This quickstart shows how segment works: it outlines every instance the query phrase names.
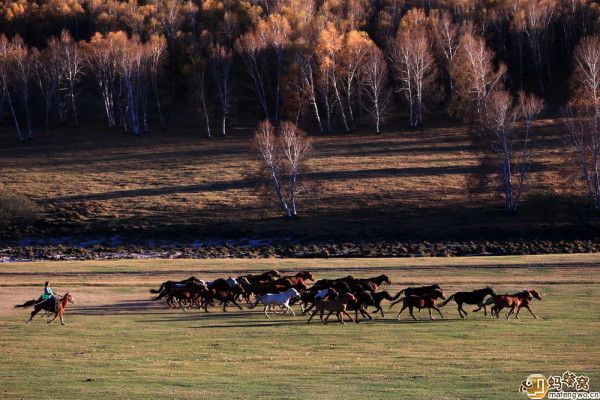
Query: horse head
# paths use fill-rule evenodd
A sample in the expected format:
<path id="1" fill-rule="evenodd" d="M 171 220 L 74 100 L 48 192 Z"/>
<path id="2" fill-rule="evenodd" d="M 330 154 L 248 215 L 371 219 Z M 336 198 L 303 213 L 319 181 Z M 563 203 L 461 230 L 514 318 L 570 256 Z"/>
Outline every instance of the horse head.
<path id="1" fill-rule="evenodd" d="M 70 303 L 74 303 L 75 302 L 71 294 L 67 291 L 63 297 L 62 299 L 65 300 Z"/>
<path id="2" fill-rule="evenodd" d="M 446 298 L 444 294 L 442 289 L 438 287 L 432 292 L 430 297 L 434 299 L 440 298 L 443 300 L 447 299 Z"/>
<path id="3" fill-rule="evenodd" d="M 299 273 L 298 272 L 297 276 L 302 278 L 306 280 L 314 281 L 315 279 L 312 273 L 308 271 L 303 271 Z"/>
<path id="4" fill-rule="evenodd" d="M 542 301 L 542 299 L 541 295 L 538 291 L 534 290 L 528 290 L 528 291 L 533 297 L 534 298 L 538 299 L 538 300 Z"/>
<path id="5" fill-rule="evenodd" d="M 495 293 L 491 287 L 487 286 L 484 290 L 484 292 L 487 296 L 488 295 L 494 296 L 495 294 Z"/>
<path id="6" fill-rule="evenodd" d="M 391 281 L 388 275 L 384 274 L 381 275 L 382 283 L 388 283 L 386 284 L 391 285 Z"/>

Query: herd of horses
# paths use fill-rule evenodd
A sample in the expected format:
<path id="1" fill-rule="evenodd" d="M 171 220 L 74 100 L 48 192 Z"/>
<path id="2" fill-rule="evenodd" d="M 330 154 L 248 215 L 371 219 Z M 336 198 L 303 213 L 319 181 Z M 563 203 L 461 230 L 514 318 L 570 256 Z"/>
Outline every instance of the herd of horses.
<path id="1" fill-rule="evenodd" d="M 443 319 L 441 308 L 454 299 L 461 319 L 469 315 L 462 305 L 474 305 L 478 307 L 474 312 L 484 309 L 484 316 L 488 315 L 487 307 L 491 305 L 490 316 L 499 318 L 501 310 L 507 309 L 507 320 L 513 313 L 517 319 L 521 309 L 525 308 L 537 319 L 531 308 L 531 301 L 535 299 L 542 300 L 540 293 L 535 290 L 526 289 L 513 294 L 497 294 L 489 287 L 471 291 L 456 292 L 447 298 L 442 288 L 437 284 L 402 289 L 395 296 L 384 290 L 379 290 L 382 285 L 391 285 L 389 277 L 384 274 L 369 278 L 356 278 L 351 276 L 335 279 L 316 280 L 310 271 L 302 271 L 292 275 L 283 276 L 279 271 L 273 270 L 259 274 L 249 274 L 237 277 L 220 278 L 212 281 L 206 281 L 193 277 L 179 281 L 166 281 L 157 289 L 151 289 L 150 292 L 157 295 L 153 300 L 165 300 L 169 308 L 180 308 L 184 310 L 193 307 L 202 308 L 208 313 L 208 306 L 222 305 L 224 312 L 231 305 L 243 310 L 239 303 L 244 301 L 251 310 L 261 304 L 267 319 L 272 314 L 290 313 L 295 316 L 292 306 L 298 304 L 303 314 L 309 314 L 308 324 L 317 313 L 324 324 L 333 313 L 343 325 L 346 317 L 353 322 L 359 322 L 359 315 L 364 319 L 373 320 L 372 314 L 380 313 L 385 318 L 382 302 L 386 300 L 390 301 L 390 308 L 399 303 L 403 304 L 397 318 L 407 309 L 411 317 L 416 320 L 413 310 L 427 309 L 430 317 L 433 321 L 432 310 L 436 310 Z M 309 282 L 315 282 L 309 288 Z"/>

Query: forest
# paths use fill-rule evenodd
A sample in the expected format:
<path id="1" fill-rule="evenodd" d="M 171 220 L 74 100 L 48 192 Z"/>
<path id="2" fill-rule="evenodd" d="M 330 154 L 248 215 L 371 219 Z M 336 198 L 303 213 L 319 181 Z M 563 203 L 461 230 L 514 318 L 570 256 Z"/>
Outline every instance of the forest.
<path id="1" fill-rule="evenodd" d="M 532 161 L 532 150 L 547 125 L 558 138 L 552 143 L 574 172 L 570 193 L 583 198 L 592 211 L 600 207 L 600 3 L 588 0 L 429 0 L 425 1 L 387 0 L 5 0 L 0 1 L 0 119 L 4 143 L 27 143 L 61 129 L 109 129 L 134 137 L 148 136 L 169 138 L 183 120 L 194 122 L 196 137 L 229 137 L 237 131 L 254 131 L 254 139 L 246 137 L 273 201 L 287 218 L 298 216 L 296 197 L 311 192 L 309 160 L 314 153 L 313 139 L 330 135 L 378 136 L 404 129 L 427 135 L 426 129 L 442 120 L 465 129 L 476 162 L 463 174 L 467 193 L 490 193 L 507 213 L 517 213 L 527 193 L 531 170 L 546 168 Z"/>

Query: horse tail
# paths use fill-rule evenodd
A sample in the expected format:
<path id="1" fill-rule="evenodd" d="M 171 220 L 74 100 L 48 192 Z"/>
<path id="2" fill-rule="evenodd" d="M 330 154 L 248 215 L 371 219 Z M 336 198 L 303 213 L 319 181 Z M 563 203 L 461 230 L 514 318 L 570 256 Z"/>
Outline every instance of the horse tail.
<path id="1" fill-rule="evenodd" d="M 156 289 L 150 289 L 150 293 L 157 294 L 162 292 L 164 288 L 164 283 L 162 284 L 161 285 L 158 290 Z"/>
<path id="2" fill-rule="evenodd" d="M 16 305 L 13 307 L 18 308 L 25 308 L 30 307 L 34 305 L 35 305 L 36 301 L 35 299 L 26 302 L 20 305 Z"/>
<path id="3" fill-rule="evenodd" d="M 391 308 L 396 304 L 404 300 L 407 297 L 404 297 L 400 298 L 395 301 L 394 301 L 390 304 L 390 308 Z"/>
<path id="4" fill-rule="evenodd" d="M 454 294 L 449 297 L 443 302 L 438 305 L 438 307 L 442 307 L 444 306 L 453 299 L 455 295 Z"/>
<path id="5" fill-rule="evenodd" d="M 400 290 L 391 300 L 395 300 L 399 298 L 401 294 L 406 290 L 404 289 Z"/>

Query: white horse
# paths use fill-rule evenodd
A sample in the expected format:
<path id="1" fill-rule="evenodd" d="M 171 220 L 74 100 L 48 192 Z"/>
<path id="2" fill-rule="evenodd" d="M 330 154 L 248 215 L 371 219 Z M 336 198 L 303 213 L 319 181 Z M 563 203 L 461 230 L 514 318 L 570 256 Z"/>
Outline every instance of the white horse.
<path id="1" fill-rule="evenodd" d="M 266 294 L 258 297 L 253 305 L 248 308 L 255 308 L 259 303 L 264 305 L 264 312 L 267 318 L 270 318 L 268 311 L 272 311 L 271 307 L 276 305 L 283 309 L 288 310 L 295 316 L 293 309 L 289 305 L 290 300 L 294 298 L 299 296 L 299 292 L 296 289 L 292 288 L 282 292 L 274 294 Z"/>

